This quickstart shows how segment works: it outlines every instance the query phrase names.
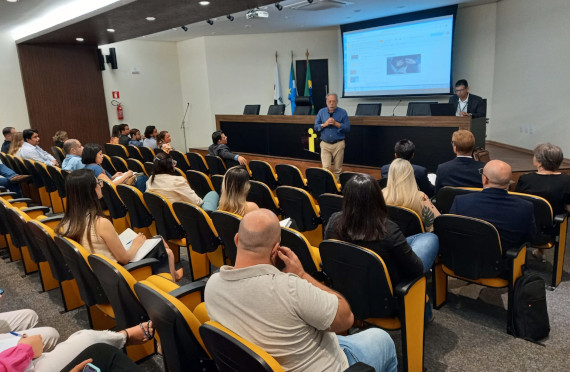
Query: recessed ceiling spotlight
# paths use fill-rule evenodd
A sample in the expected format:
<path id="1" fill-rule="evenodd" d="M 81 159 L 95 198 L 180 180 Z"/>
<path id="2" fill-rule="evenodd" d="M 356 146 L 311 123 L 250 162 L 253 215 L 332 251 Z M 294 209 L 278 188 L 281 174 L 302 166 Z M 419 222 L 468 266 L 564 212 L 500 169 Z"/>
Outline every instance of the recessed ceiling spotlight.
<path id="1" fill-rule="evenodd" d="M 227 19 L 233 22 L 235 18 L 231 15 L 227 15 Z"/>
<path id="2" fill-rule="evenodd" d="M 19 0 L 7 0 L 7 2 L 9 2 L 14 3 L 18 1 Z"/>
<path id="3" fill-rule="evenodd" d="M 276 4 L 275 2 L 275 7 L 279 10 L 277 11 L 282 11 L 283 7 L 278 1 Z"/>
<path id="4" fill-rule="evenodd" d="M 115 29 L 110 28 L 106 30 L 109 32 L 112 33 L 116 32 L 115 31 Z"/>
<path id="5" fill-rule="evenodd" d="M 307 0 L 308 3 L 311 4 L 313 3 L 313 0 Z"/>
<path id="6" fill-rule="evenodd" d="M 210 1 L 199 1 L 199 4 L 202 6 L 206 6 L 210 4 Z"/>
<path id="7" fill-rule="evenodd" d="M 211 19 L 209 19 L 206 21 L 209 25 L 213 25 L 214 23 L 215 22 Z"/>
<path id="8" fill-rule="evenodd" d="M 82 38 L 79 37 L 75 39 L 77 40 L 75 41 L 82 42 L 84 41 L 84 38 Z"/>
<path id="9" fill-rule="evenodd" d="M 154 21 L 157 19 L 154 17 L 146 17 L 145 19 L 148 21 Z"/>

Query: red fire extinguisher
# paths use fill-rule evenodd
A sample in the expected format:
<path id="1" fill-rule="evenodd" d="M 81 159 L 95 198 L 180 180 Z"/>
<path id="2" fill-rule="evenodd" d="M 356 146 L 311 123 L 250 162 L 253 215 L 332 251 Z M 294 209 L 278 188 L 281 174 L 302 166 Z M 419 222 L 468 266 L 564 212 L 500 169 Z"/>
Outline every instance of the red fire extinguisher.
<path id="1" fill-rule="evenodd" d="M 117 106 L 117 114 L 118 120 L 123 120 L 124 118 L 122 105 L 119 103 Z"/>

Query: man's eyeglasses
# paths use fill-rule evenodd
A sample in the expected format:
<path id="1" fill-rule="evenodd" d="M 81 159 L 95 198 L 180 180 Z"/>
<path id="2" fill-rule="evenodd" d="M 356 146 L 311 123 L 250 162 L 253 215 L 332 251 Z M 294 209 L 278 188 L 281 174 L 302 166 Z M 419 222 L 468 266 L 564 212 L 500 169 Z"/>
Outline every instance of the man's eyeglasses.
<path id="1" fill-rule="evenodd" d="M 465 88 L 461 89 L 455 89 L 455 93 L 459 93 L 465 91 Z"/>

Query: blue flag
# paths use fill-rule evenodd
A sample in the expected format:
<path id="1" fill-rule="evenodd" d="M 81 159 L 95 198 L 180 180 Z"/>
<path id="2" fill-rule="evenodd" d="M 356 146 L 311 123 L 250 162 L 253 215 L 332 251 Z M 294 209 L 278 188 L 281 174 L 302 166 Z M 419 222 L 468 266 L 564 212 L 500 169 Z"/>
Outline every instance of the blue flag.
<path id="1" fill-rule="evenodd" d="M 292 115 L 295 109 L 295 99 L 297 96 L 297 92 L 295 78 L 295 74 L 294 70 L 293 61 L 291 63 L 290 75 L 289 86 L 288 100 L 289 99 L 291 106 L 291 113 Z"/>

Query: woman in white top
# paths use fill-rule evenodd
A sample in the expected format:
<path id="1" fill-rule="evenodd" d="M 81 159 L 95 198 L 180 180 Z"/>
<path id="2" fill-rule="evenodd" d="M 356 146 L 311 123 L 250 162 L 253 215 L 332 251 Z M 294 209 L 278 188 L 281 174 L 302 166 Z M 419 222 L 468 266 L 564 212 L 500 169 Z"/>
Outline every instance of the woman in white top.
<path id="1" fill-rule="evenodd" d="M 397 158 L 391 164 L 389 169 L 387 186 L 383 190 L 384 197 L 387 204 L 399 206 L 408 208 L 416 212 L 422 220 L 425 230 L 429 232 L 433 231 L 433 221 L 440 213 L 424 192 L 419 191 L 412 165 L 408 160 Z"/>
<path id="2" fill-rule="evenodd" d="M 207 211 L 212 211 L 216 210 L 218 206 L 219 196 L 215 191 L 211 191 L 201 199 L 190 186 L 184 177 L 179 176 L 175 168 L 176 162 L 167 152 L 157 154 L 154 160 L 154 170 L 146 185 L 146 190 L 155 192 L 165 197 L 171 202 L 188 202 L 200 206 Z"/>
<path id="3" fill-rule="evenodd" d="M 66 178 L 67 209 L 60 223 L 56 228 L 57 233 L 78 242 L 92 253 L 98 253 L 106 256 L 122 265 L 128 264 L 135 256 L 138 250 L 145 243 L 146 237 L 140 233 L 131 243 L 130 249 L 125 249 L 112 223 L 103 213 L 99 200 L 102 196 L 101 187 L 102 181 L 96 178 L 92 170 L 85 168 L 70 173 Z M 149 258 L 156 258 L 160 262 L 157 271 L 170 273 L 175 281 L 181 280 L 183 274 L 181 269 L 177 271 L 174 264 L 174 255 L 165 242 L 164 245 L 158 244 L 144 257 Z"/>

